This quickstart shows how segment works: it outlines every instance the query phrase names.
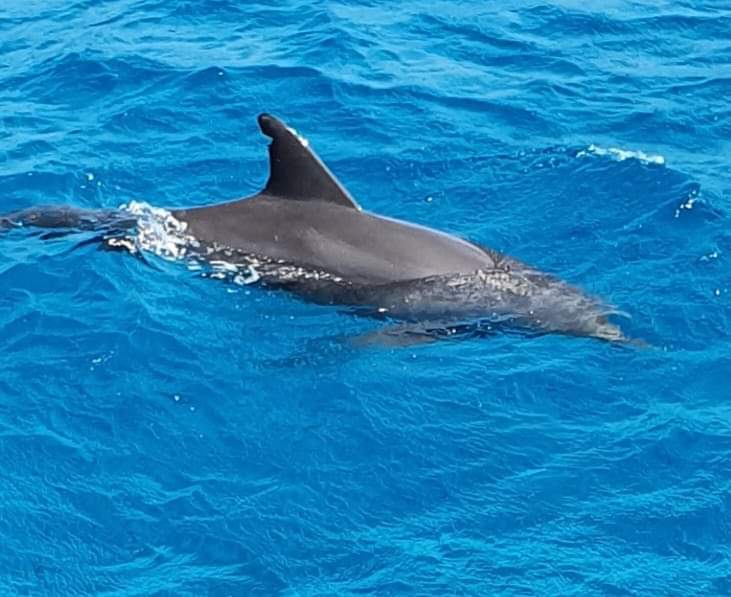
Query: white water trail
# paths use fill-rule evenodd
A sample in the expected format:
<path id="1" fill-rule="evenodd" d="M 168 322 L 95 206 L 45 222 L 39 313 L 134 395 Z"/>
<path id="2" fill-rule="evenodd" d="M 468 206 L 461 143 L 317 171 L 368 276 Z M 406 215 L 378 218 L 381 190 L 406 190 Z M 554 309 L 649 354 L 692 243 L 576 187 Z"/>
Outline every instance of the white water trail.
<path id="1" fill-rule="evenodd" d="M 635 159 L 645 164 L 662 165 L 666 165 L 665 157 L 659 154 L 648 154 L 640 150 L 630 150 L 613 147 L 606 148 L 592 144 L 585 149 L 578 152 L 576 157 L 585 157 L 590 155 L 610 158 L 617 161 L 624 161 L 628 159 Z"/>

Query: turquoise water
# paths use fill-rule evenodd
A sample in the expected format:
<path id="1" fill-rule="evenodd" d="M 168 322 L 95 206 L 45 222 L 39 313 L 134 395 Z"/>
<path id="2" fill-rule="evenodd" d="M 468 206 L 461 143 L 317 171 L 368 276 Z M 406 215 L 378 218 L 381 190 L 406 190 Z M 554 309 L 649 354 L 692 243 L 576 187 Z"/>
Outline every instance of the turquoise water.
<path id="1" fill-rule="evenodd" d="M 447 230 L 518 257 L 603 297 L 627 314 L 622 325 L 654 348 L 628 349 L 589 339 L 506 335 L 401 348 L 355 348 L 332 339 L 370 333 L 381 324 L 264 289 L 209 280 L 151 252 L 143 259 L 97 250 L 84 233 L 47 240 L 20 230 L 0 239 L 0 588 L 8 595 L 327 595 L 331 594 L 680 595 L 731 594 L 731 435 L 730 380 L 731 198 L 731 11 L 722 2 L 556 3 L 373 2 L 248 4 L 223 0 L 67 2 L 5 1 L 0 18 L 0 213 L 43 203 L 110 208 L 134 201 L 162 207 L 191 206 L 244 196 L 259 189 L 267 177 L 266 144 L 254 120 L 259 111 L 274 112 L 299 130 L 366 209 Z"/>

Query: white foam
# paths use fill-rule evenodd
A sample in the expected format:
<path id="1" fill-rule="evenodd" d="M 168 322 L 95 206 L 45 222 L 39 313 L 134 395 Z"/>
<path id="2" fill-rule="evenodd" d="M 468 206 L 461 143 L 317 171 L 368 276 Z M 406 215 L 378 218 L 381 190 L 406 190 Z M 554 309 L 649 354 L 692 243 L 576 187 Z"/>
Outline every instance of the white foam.
<path id="1" fill-rule="evenodd" d="M 693 189 L 689 194 L 685 201 L 683 201 L 675 211 L 674 216 L 675 218 L 679 218 L 683 210 L 692 210 L 694 206 L 699 200 L 699 189 Z"/>
<path id="2" fill-rule="evenodd" d="M 154 207 L 144 202 L 133 201 L 119 208 L 137 217 L 136 235 L 131 239 L 134 244 L 132 252 L 147 251 L 169 260 L 176 260 L 183 259 L 188 254 L 189 248 L 195 247 L 199 244 L 194 237 L 187 233 L 187 224 L 176 219 L 170 211 L 160 208 Z"/>
<path id="3" fill-rule="evenodd" d="M 647 154 L 640 150 L 629 150 L 613 147 L 606 148 L 592 144 L 587 149 L 577 152 L 577 157 L 584 157 L 588 155 L 605 156 L 618 161 L 624 161 L 628 159 L 636 159 L 643 163 L 648 164 L 665 165 L 665 157 L 659 154 Z"/>
<path id="4" fill-rule="evenodd" d="M 251 284 L 255 283 L 260 280 L 260 275 L 254 267 L 251 266 L 244 270 L 239 271 L 232 279 L 232 282 L 237 285 L 242 286 Z"/>
<path id="5" fill-rule="evenodd" d="M 260 279 L 260 275 L 253 265 L 237 263 L 219 260 L 214 260 L 207 263 L 212 271 L 206 276 L 213 278 L 227 280 L 239 286 L 243 286 L 255 283 Z"/>

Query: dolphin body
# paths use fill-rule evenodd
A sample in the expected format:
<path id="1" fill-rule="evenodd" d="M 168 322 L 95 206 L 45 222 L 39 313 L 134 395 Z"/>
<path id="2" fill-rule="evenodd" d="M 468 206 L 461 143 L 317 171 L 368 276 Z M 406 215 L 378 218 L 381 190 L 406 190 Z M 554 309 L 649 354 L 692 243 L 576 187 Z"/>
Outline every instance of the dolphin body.
<path id="1" fill-rule="evenodd" d="M 263 190 L 255 195 L 228 203 L 171 211 L 195 246 L 193 253 L 206 261 L 220 261 L 253 271 L 264 286 L 286 289 L 314 302 L 349 306 L 368 315 L 401 322 L 399 330 L 418 335 L 437 334 L 460 326 L 485 323 L 617 341 L 626 340 L 620 329 L 606 318 L 614 310 L 569 284 L 500 253 L 442 232 L 364 211 L 306 143 L 296 132 L 268 113 L 257 118 L 262 133 L 269 137 L 270 176 Z M 47 227 L 104 228 L 132 228 L 135 220 L 123 212 L 55 208 L 48 211 L 33 209 L 0 219 L 0 227 L 24 224 Z"/>

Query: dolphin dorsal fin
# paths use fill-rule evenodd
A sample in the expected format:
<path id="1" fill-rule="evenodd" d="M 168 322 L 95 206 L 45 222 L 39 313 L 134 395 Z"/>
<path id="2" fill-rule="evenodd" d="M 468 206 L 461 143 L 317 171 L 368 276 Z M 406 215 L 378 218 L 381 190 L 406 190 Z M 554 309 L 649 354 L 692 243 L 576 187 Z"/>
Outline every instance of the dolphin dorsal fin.
<path id="1" fill-rule="evenodd" d="M 257 119 L 262 132 L 273 140 L 269 145 L 270 167 L 270 176 L 262 194 L 289 199 L 308 201 L 322 201 L 360 210 L 359 206 L 337 179 L 309 147 L 307 142 L 273 115 L 261 114 Z"/>

